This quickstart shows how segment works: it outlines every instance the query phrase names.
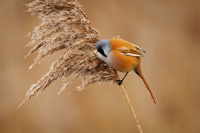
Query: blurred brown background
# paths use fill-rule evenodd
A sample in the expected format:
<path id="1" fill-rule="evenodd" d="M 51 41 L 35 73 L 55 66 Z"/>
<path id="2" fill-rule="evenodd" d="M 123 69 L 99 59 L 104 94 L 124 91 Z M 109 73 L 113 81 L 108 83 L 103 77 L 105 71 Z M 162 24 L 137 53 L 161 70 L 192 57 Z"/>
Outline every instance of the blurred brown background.
<path id="1" fill-rule="evenodd" d="M 134 43 L 147 51 L 147 58 L 143 58 L 143 72 L 154 94 L 158 104 L 155 106 L 150 98 L 142 81 L 133 73 L 129 75 L 125 82 L 126 87 L 144 132 L 145 133 L 200 133 L 200 36 L 200 0 L 173 0 L 163 1 L 153 0 L 149 1 L 137 0 L 100 0 L 78 0 L 83 4 L 94 27 L 98 29 L 101 33 L 101 38 L 111 38 L 118 35 L 127 40 Z M 27 68 L 32 64 L 36 54 L 24 60 L 24 57 L 30 49 L 24 46 L 29 42 L 29 38 L 24 37 L 41 21 L 35 16 L 23 13 L 26 9 L 23 4 L 31 2 L 30 0 L 20 0 L 16 1 L 10 0 L 2 0 L 0 6 L 0 14 L 1 18 L 0 25 L 1 28 L 0 33 L 0 75 L 0 133 L 95 133 L 113 133 L 138 132 L 135 121 L 120 89 L 117 85 L 109 85 L 109 83 L 97 84 L 91 85 L 82 92 L 69 95 L 68 92 L 81 83 L 78 81 L 69 87 L 61 96 L 56 96 L 62 86 L 62 82 L 58 81 L 54 83 L 44 92 L 39 96 L 31 99 L 19 109 L 16 108 L 24 98 L 24 96 L 30 85 L 36 82 L 41 76 L 47 72 L 52 61 L 56 60 L 56 56 L 51 56 L 42 63 L 31 70 Z"/>

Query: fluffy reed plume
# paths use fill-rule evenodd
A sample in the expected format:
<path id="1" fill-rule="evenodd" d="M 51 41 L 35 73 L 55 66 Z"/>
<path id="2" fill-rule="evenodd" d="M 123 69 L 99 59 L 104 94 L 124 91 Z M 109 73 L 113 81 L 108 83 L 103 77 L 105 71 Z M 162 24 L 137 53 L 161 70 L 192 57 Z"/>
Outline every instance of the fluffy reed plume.
<path id="1" fill-rule="evenodd" d="M 37 51 L 38 51 L 38 55 L 34 61 L 33 65 L 30 66 L 30 68 L 39 63 L 45 58 L 50 55 L 56 52 L 61 51 L 63 52 L 60 58 L 55 61 L 50 68 L 49 72 L 45 75 L 36 83 L 32 85 L 26 95 L 26 100 L 40 93 L 55 80 L 60 79 L 64 80 L 71 75 L 73 75 L 73 79 L 70 83 L 75 79 L 79 78 L 79 77 L 83 79 L 82 85 L 78 86 L 75 90 L 79 91 L 83 90 L 86 86 L 92 83 L 101 82 L 109 82 L 107 81 L 115 82 L 118 78 L 116 71 L 111 68 L 96 57 L 93 52 L 95 48 L 95 44 L 99 39 L 99 34 L 97 30 L 93 28 L 82 6 L 75 0 L 55 0 L 49 1 L 41 0 L 37 0 L 27 5 L 28 9 L 29 8 L 27 12 L 33 14 L 38 14 L 40 19 L 42 20 L 42 23 L 37 27 L 28 35 L 31 39 L 31 42 L 27 46 L 35 45 L 31 50 L 26 57 Z M 69 85 L 69 83 L 65 83 L 60 93 L 64 90 L 63 89 Z"/>
<path id="2" fill-rule="evenodd" d="M 74 91 L 80 91 L 84 89 L 87 85 L 98 82 L 108 82 L 115 83 L 119 78 L 117 72 L 96 57 L 93 52 L 94 51 L 96 42 L 99 40 L 99 34 L 97 30 L 93 28 L 82 6 L 75 0 L 35 0 L 35 1 L 26 5 L 28 8 L 27 12 L 33 14 L 33 15 L 37 14 L 42 21 L 42 23 L 38 26 L 30 33 L 28 35 L 32 41 L 26 46 L 33 46 L 33 47 L 26 57 L 37 51 L 38 51 L 38 55 L 34 61 L 33 65 L 30 66 L 30 70 L 34 66 L 39 63 L 48 56 L 56 52 L 62 52 L 60 57 L 54 62 L 52 64 L 49 71 L 36 83 L 32 85 L 28 91 L 27 91 L 25 100 L 18 106 L 20 106 L 27 100 L 33 96 L 40 94 L 44 90 L 54 81 L 58 79 L 64 80 L 72 74 L 72 79 L 69 83 L 65 83 L 59 94 L 70 84 L 76 79 L 80 78 L 83 80 L 81 85 L 77 87 Z M 135 118 L 136 116 L 132 107 L 129 99 L 127 94 L 125 90 L 122 85 L 122 90 Z M 137 126 L 139 124 L 136 117 Z"/>

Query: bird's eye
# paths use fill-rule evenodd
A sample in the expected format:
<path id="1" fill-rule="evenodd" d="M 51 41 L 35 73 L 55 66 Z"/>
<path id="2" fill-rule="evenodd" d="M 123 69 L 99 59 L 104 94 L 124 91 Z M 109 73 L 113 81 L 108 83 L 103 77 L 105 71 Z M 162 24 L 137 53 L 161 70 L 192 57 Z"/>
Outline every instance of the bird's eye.
<path id="1" fill-rule="evenodd" d="M 108 56 L 104 53 L 104 51 L 102 47 L 101 47 L 99 47 L 98 50 L 99 53 L 106 57 Z"/>

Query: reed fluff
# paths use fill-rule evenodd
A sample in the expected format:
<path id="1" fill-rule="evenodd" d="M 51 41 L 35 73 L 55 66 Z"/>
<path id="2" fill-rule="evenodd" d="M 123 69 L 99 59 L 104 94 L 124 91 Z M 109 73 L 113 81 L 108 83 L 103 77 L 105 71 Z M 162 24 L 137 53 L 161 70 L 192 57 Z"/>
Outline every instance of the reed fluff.
<path id="1" fill-rule="evenodd" d="M 71 75 L 73 75 L 73 79 L 68 83 L 64 83 L 63 87 L 59 94 L 74 80 L 78 78 L 82 78 L 82 84 L 75 89 L 75 91 L 80 91 L 84 89 L 87 85 L 98 82 L 109 82 L 107 81 L 115 82 L 118 78 L 117 72 L 96 57 L 93 52 L 95 49 L 95 44 L 99 39 L 99 34 L 97 30 L 93 28 L 82 6 L 75 0 L 54 0 L 50 1 L 40 0 L 36 0 L 32 3 L 25 5 L 29 8 L 27 12 L 33 14 L 33 15 L 37 14 L 42 21 L 43 22 L 32 31 L 32 32 L 28 34 L 31 40 L 27 46 L 34 46 L 31 50 L 26 57 L 37 51 L 38 51 L 38 55 L 34 61 L 33 65 L 30 66 L 30 70 L 34 66 L 42 61 L 48 56 L 57 52 L 61 52 L 61 56 L 54 62 L 47 73 L 36 83 L 32 85 L 26 94 L 26 100 L 32 97 L 32 96 L 40 94 L 46 88 L 54 81 L 58 79 L 64 80 Z"/>
<path id="2" fill-rule="evenodd" d="M 96 57 L 96 55 L 92 52 L 95 50 L 95 46 L 96 42 L 100 40 L 99 33 L 96 29 L 93 28 L 90 22 L 86 13 L 81 5 L 75 0 L 36 0 L 26 5 L 28 8 L 27 12 L 38 16 L 42 21 L 40 25 L 35 28 L 32 32 L 28 34 L 31 40 L 27 46 L 31 46 L 32 48 L 26 57 L 30 56 L 33 52 L 39 52 L 33 63 L 30 67 L 30 69 L 34 66 L 42 61 L 47 57 L 56 52 L 60 52 L 61 56 L 57 60 L 53 62 L 48 72 L 40 79 L 34 84 L 30 88 L 27 92 L 25 100 L 18 106 L 21 106 L 27 100 L 35 95 L 38 95 L 50 85 L 54 81 L 58 79 L 63 80 L 63 87 L 59 93 L 60 95 L 64 89 L 76 79 L 81 77 L 82 81 L 82 85 L 76 87 L 75 91 L 82 91 L 87 85 L 98 82 L 108 82 L 115 83 L 119 78 L 117 72 L 102 61 Z M 134 115 L 135 114 L 127 94 L 123 86 L 122 85 L 122 90 L 129 105 Z M 66 83 L 65 79 L 70 76 L 71 74 L 73 78 L 70 82 Z M 136 114 L 135 116 L 136 120 L 137 121 Z M 140 126 L 138 122 L 136 124 Z"/>

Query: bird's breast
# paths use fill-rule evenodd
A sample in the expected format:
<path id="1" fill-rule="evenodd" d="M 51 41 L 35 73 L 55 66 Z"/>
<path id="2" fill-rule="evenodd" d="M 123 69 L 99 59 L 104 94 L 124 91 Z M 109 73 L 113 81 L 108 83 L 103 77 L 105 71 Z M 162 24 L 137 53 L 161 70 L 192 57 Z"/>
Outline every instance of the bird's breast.
<path id="1" fill-rule="evenodd" d="M 121 72 L 127 72 L 131 71 L 137 66 L 140 64 L 140 57 L 136 57 L 123 55 L 123 54 L 115 50 L 114 50 L 110 52 L 107 58 L 108 58 L 106 62 L 106 63 L 114 69 Z"/>

